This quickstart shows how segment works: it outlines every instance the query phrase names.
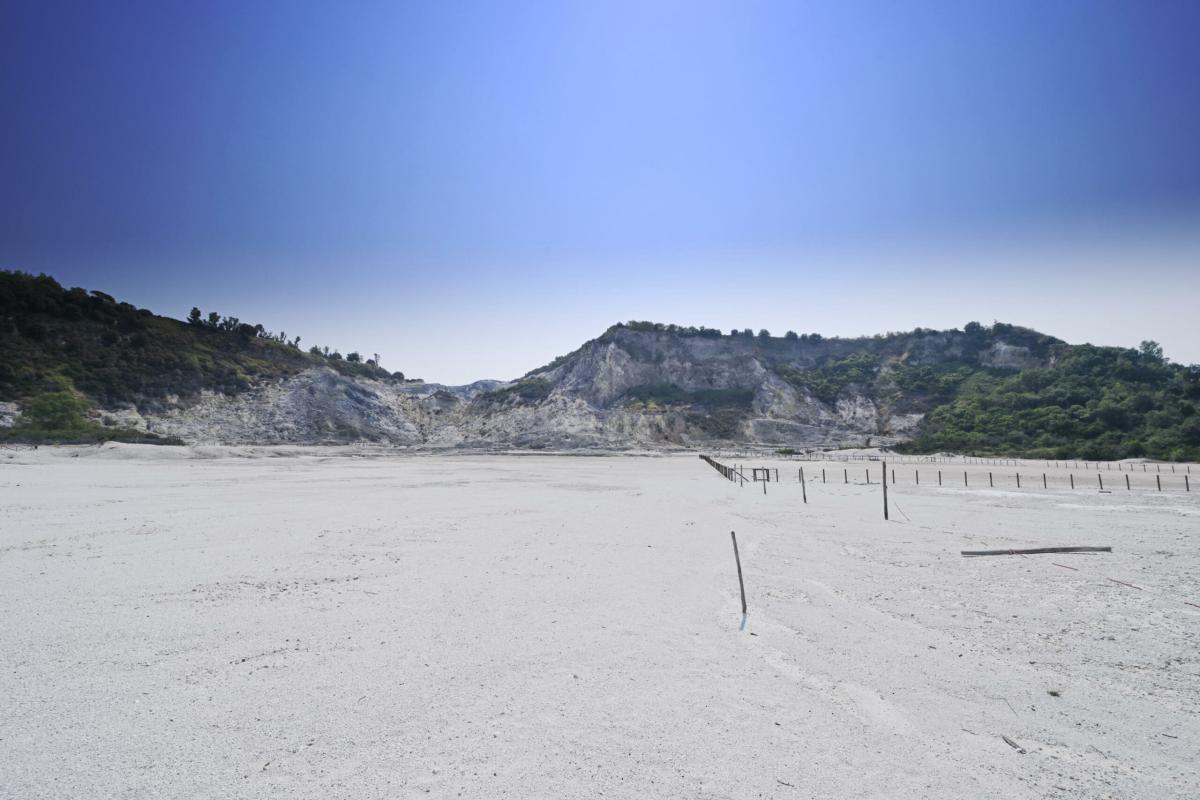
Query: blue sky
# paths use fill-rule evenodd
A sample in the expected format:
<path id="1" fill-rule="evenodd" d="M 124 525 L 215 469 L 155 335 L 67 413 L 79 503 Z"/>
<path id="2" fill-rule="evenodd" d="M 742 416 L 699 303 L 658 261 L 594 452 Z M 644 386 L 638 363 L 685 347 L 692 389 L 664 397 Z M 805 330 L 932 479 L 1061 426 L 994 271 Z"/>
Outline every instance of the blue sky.
<path id="1" fill-rule="evenodd" d="M 1195 315 L 1200 244 L 1200 5 L 1193 2 L 623 3 L 9 2 L 0 11 L 0 267 L 42 272 L 178 317 L 197 304 L 347 351 L 379 352 L 389 368 L 447 383 L 523 374 L 624 319 L 851 334 L 999 319 L 1029 325 L 1070 340 L 1125 345 L 1157 338 L 1175 361 L 1200 361 Z"/>

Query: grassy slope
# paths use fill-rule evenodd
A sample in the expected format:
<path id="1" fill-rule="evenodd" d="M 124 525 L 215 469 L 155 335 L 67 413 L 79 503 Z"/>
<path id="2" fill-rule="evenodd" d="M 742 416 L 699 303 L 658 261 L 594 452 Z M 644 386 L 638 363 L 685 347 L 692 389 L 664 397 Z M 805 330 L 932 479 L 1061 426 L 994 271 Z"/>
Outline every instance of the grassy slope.
<path id="1" fill-rule="evenodd" d="M 162 317 L 97 292 L 64 288 L 51 278 L 0 271 L 0 400 L 17 401 L 27 412 L 63 393 L 80 401 L 79 415 L 40 414 L 23 422 L 23 429 L 0 431 L 7 439 L 87 441 L 111 438 L 138 438 L 137 434 L 99 428 L 85 419 L 89 407 L 131 405 L 150 409 L 169 396 L 190 397 L 205 389 L 233 394 L 250 388 L 256 381 L 292 375 L 314 365 L 328 365 L 345 373 L 387 378 L 389 373 L 373 366 L 316 356 L 272 339 L 209 328 Z"/>

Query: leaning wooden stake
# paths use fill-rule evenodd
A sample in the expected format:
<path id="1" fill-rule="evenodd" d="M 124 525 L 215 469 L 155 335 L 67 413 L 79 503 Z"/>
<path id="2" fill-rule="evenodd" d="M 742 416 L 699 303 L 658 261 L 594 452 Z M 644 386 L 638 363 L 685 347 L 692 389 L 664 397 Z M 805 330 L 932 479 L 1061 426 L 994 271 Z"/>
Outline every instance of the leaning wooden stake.
<path id="1" fill-rule="evenodd" d="M 800 467 L 799 471 L 799 475 L 802 489 L 802 497 L 805 504 L 807 503 L 806 490 L 806 483 L 805 483 L 803 467 Z"/>
<path id="2" fill-rule="evenodd" d="M 736 538 L 736 533 L 731 530 L 731 536 L 732 540 L 739 583 L 742 609 L 742 620 L 739 630 L 744 630 L 746 624 L 748 612 L 742 571 Z"/>
<path id="3" fill-rule="evenodd" d="M 1081 546 L 1077 547 L 1056 547 L 1021 549 L 988 550 L 976 551 L 961 551 L 961 555 L 968 557 L 1002 555 L 1026 555 L 1033 554 L 1068 553 L 1112 552 L 1112 548 L 1108 546 L 1100 547 Z"/>
<path id="4" fill-rule="evenodd" d="M 887 468 L 886 461 L 882 462 L 881 478 L 883 502 L 883 512 L 885 521 L 889 519 L 888 500 L 888 493 Z"/>

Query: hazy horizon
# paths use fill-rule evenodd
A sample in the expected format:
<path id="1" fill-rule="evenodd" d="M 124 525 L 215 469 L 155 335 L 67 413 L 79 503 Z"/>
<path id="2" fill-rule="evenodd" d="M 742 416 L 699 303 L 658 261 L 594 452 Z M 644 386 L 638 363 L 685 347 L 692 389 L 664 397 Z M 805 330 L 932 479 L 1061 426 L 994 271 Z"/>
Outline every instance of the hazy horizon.
<path id="1" fill-rule="evenodd" d="M 1200 7 L 1187 3 L 838 4 L 614 3 L 585 9 L 533 3 L 441 7 L 385 3 L 353 6 L 266 3 L 85 7 L 52 3 L 7 4 L 0 14 L 0 91 L 7 124 L 0 135 L 0 268 L 44 273 L 180 319 L 196 305 L 346 352 L 380 353 L 387 368 L 444 384 L 520 376 L 626 319 L 851 336 L 999 319 L 1077 342 L 1131 347 L 1153 338 L 1175 362 L 1200 363 L 1194 316 L 1200 300 L 1200 105 L 1195 101 L 1200 52 L 1192 44 Z"/>

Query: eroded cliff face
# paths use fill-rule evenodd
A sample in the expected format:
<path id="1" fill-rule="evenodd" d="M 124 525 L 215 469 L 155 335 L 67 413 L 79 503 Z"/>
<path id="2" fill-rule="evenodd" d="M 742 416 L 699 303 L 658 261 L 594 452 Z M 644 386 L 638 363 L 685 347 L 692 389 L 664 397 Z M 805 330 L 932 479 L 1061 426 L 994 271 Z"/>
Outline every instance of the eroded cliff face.
<path id="1" fill-rule="evenodd" d="M 921 379 L 949 365 L 973 365 L 980 368 L 1022 368 L 1045 365 L 1029 347 L 998 340 L 979 343 L 959 332 L 931 332 L 875 339 L 841 340 L 684 335 L 616 327 L 556 363 L 512 382 L 483 381 L 463 387 L 352 378 L 322 367 L 263 384 L 235 396 L 207 393 L 187 401 L 169 400 L 152 413 L 109 411 L 114 422 L 196 443 L 241 444 L 375 442 L 430 448 L 614 448 L 700 445 L 723 441 L 794 447 L 892 442 L 913 435 L 933 400 L 920 392 Z"/>

